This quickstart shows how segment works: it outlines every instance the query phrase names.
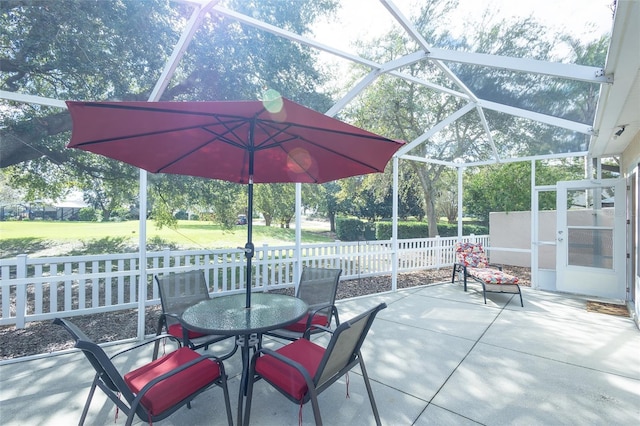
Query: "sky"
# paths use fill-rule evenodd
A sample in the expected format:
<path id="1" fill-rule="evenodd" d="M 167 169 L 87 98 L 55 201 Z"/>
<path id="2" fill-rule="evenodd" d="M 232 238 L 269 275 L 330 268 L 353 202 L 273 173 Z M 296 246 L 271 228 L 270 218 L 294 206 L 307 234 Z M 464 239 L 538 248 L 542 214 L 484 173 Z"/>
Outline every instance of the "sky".
<path id="1" fill-rule="evenodd" d="M 490 7 L 492 11 L 500 11 L 500 17 L 524 17 L 532 15 L 545 24 L 555 29 L 565 29 L 585 40 L 597 39 L 603 34 L 609 32 L 612 26 L 612 14 L 609 6 L 613 0 L 459 0 L 459 20 L 454 18 L 449 24 L 452 32 L 465 30 L 463 23 L 481 15 L 484 10 Z M 316 25 L 317 40 L 349 52 L 354 52 L 349 40 L 357 38 L 369 39 L 390 29 L 392 18 L 384 6 L 377 0 L 342 0 L 342 8 L 338 18 L 331 22 L 326 22 Z M 393 0 L 394 4 L 409 18 L 412 12 L 417 9 L 416 4 L 420 4 L 419 0 Z"/>

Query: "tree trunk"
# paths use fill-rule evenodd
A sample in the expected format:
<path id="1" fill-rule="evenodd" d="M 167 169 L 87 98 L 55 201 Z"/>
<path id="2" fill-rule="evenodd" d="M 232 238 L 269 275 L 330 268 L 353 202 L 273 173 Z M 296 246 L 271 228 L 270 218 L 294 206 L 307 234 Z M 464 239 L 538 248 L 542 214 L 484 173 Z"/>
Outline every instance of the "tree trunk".
<path id="1" fill-rule="evenodd" d="M 426 202 L 427 213 L 428 227 L 429 237 L 431 238 L 436 237 L 438 233 L 437 226 L 438 219 L 437 216 L 434 197 L 429 196 Z"/>
<path id="2" fill-rule="evenodd" d="M 437 222 L 438 220 L 435 206 L 436 192 L 433 187 L 432 181 L 430 177 L 429 170 L 423 165 L 419 164 L 416 162 L 411 162 L 411 165 L 419 178 L 423 192 L 428 226 L 429 237 L 432 238 L 436 236 L 438 232 L 437 229 Z"/>

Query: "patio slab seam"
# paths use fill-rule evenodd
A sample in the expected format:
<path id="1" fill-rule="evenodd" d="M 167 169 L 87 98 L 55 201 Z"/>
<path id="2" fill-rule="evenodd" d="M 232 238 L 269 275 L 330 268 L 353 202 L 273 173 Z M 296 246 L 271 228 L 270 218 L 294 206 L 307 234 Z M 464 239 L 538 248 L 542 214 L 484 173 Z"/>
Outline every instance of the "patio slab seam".
<path id="1" fill-rule="evenodd" d="M 440 294 L 436 295 L 431 295 L 422 291 L 420 291 L 431 287 L 453 285 L 449 282 L 441 282 L 439 283 L 433 283 L 421 286 L 412 287 L 407 289 L 399 289 L 397 293 L 413 290 L 410 294 L 405 295 L 393 302 L 401 300 L 406 297 L 414 295 L 422 297 L 440 300 L 444 300 L 454 302 L 461 303 L 474 306 L 478 306 L 474 301 L 474 299 L 464 300 L 456 299 L 458 298 L 447 297 Z M 503 309 L 499 306 L 485 305 L 487 308 L 498 309 Z M 510 300 L 504 305 L 508 305 L 511 301 L 511 298 Z"/>
<path id="2" fill-rule="evenodd" d="M 430 401 L 427 406 L 428 407 L 425 407 L 424 411 L 420 413 L 421 417 L 426 411 L 429 407 L 436 407 L 442 410 L 444 410 L 450 413 L 458 418 L 462 418 L 479 425 L 485 425 L 482 423 L 478 422 L 478 420 L 472 418 L 443 406 L 436 403 Z M 418 417 L 414 422 L 414 424 L 418 421 L 420 417 Z"/>
<path id="3" fill-rule="evenodd" d="M 551 357 L 533 353 L 529 351 L 520 350 L 490 343 L 478 342 L 479 345 L 483 345 L 489 347 L 497 348 L 503 351 L 509 351 L 520 354 L 533 357 L 544 360 L 564 364 L 572 367 L 584 369 L 592 371 L 599 373 L 608 374 L 622 378 L 637 381 L 640 386 L 640 381 L 638 378 L 614 372 L 596 368 L 585 365 L 582 365 L 561 360 Z"/>
<path id="4" fill-rule="evenodd" d="M 585 306 L 575 305 L 567 305 L 563 307 L 567 310 L 557 309 L 555 311 L 545 310 L 532 310 L 538 307 L 533 301 L 529 307 L 525 304 L 525 308 L 517 307 L 505 306 L 505 310 L 519 315 L 537 317 L 543 317 L 565 321 L 571 323 L 582 324 L 587 323 L 609 328 L 614 329 L 618 329 L 620 325 L 611 323 L 614 321 L 622 323 L 628 323 L 635 326 L 634 321 L 629 317 L 614 316 L 602 313 L 592 312 L 587 311 L 586 306 L 586 301 L 583 301 Z M 570 312 L 570 310 L 575 310 L 575 312 Z M 581 317 L 576 315 L 581 313 Z M 638 327 L 634 327 L 639 331 Z M 553 301 L 554 304 L 558 303 Z"/>
<path id="5" fill-rule="evenodd" d="M 498 313 L 491 321 L 477 339 L 471 339 L 458 336 L 453 336 L 469 340 L 474 342 L 464 356 L 460 360 L 457 365 L 453 368 L 449 374 L 427 402 L 427 404 L 422 411 L 414 421 L 414 424 L 424 414 L 430 405 L 432 405 L 456 415 L 475 422 L 476 421 L 458 413 L 450 410 L 445 407 L 433 404 L 433 401 L 447 384 L 451 378 L 465 361 L 473 352 L 480 342 L 482 338 L 495 322 L 499 316 Z M 504 305 L 500 310 L 500 314 L 505 309 Z M 451 335 L 447 333 L 443 333 L 441 334 Z"/>

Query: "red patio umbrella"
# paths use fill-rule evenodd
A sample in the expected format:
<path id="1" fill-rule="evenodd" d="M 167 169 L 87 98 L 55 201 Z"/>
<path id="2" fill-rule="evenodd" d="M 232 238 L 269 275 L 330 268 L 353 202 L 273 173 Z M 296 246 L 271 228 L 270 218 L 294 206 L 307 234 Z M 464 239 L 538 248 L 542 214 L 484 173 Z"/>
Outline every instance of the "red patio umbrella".
<path id="1" fill-rule="evenodd" d="M 153 102 L 67 102 L 73 123 L 72 137 L 67 147 L 82 149 L 130 164 L 153 173 L 179 174 L 224 180 L 248 185 L 248 212 L 250 218 L 253 210 L 253 183 L 323 183 L 347 177 L 383 171 L 390 158 L 403 143 L 380 136 L 348 124 L 283 98 L 270 101 Z M 250 307 L 251 289 L 251 261 L 254 251 L 251 220 L 249 220 L 245 253 L 247 260 L 247 307 Z"/>

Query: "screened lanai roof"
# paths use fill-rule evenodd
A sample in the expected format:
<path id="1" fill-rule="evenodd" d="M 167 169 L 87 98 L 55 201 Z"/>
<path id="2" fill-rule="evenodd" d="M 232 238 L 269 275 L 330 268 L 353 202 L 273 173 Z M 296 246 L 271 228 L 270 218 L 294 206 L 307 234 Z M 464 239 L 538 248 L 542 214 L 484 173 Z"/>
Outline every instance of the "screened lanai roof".
<path id="1" fill-rule="evenodd" d="M 529 159 L 588 155 L 602 157 L 619 155 L 640 128 L 637 106 L 640 102 L 638 92 L 639 32 L 637 23 L 640 19 L 639 2 L 634 0 L 618 1 L 614 18 L 610 0 L 584 2 L 575 0 L 540 0 L 534 3 L 539 6 L 528 10 L 523 2 L 461 0 L 458 8 L 444 18 L 446 27 L 461 37 L 470 36 L 476 28 L 497 19 L 511 19 L 515 13 L 513 7 L 516 2 L 525 13 L 542 22 L 550 16 L 560 16 L 563 27 L 575 29 L 575 37 L 582 37 L 594 24 L 598 29 L 591 31 L 591 38 L 596 38 L 603 29 L 610 32 L 611 42 L 606 64 L 578 65 L 569 61 L 559 62 L 541 61 L 525 57 L 501 56 L 462 45 L 455 49 L 444 49 L 436 41 L 421 34 L 416 25 L 419 2 L 408 0 L 345 1 L 331 20 L 320 22 L 312 35 L 302 36 L 230 9 L 225 1 L 195 0 L 174 0 L 194 8 L 191 17 L 149 100 L 157 100 L 165 88 L 199 26 L 213 14 L 225 16 L 238 22 L 318 49 L 323 64 L 328 70 L 354 74 L 353 83 L 350 87 L 327 88 L 335 92 L 335 103 L 325 114 L 338 117 L 343 110 L 357 104 L 359 97 L 383 76 L 404 79 L 435 93 L 444 101 L 454 100 L 457 106 L 451 114 L 424 129 L 424 133 L 409 142 L 398 154 L 403 158 L 432 162 L 442 162 L 457 166 Z M 559 81 L 569 81 L 584 84 L 586 89 L 600 92 L 597 108 L 585 117 L 566 116 L 556 107 L 538 101 L 533 108 L 524 91 L 521 96 L 504 97 L 500 92 L 490 92 L 482 82 L 467 80 L 468 73 L 485 69 L 495 87 L 515 85 L 521 75 L 533 76 L 530 81 L 541 86 L 553 87 Z M 414 148 L 430 140 L 437 140 L 455 120 L 470 116 L 485 129 L 477 143 L 479 147 L 455 158 L 440 158 L 432 153 L 419 156 L 414 153 Z M 495 124 L 501 116 L 516 117 L 515 124 L 533 123 L 537 126 L 552 129 L 553 137 L 538 147 L 530 145 L 524 150 L 509 137 L 504 136 Z M 369 60 L 364 47 L 355 45 L 358 40 L 369 42 L 393 29 L 397 30 L 406 40 L 403 51 L 386 61 Z M 37 98 L 37 93 L 26 94 L 2 91 L 0 98 L 64 107 L 62 100 Z M 409 72 L 410 65 L 428 61 L 432 66 L 428 73 L 418 74 Z M 549 37 L 559 50 L 568 48 L 563 42 Z M 486 7 L 491 8 L 493 16 L 481 16 Z M 359 67 L 355 72 L 349 64 L 355 64 Z"/>

